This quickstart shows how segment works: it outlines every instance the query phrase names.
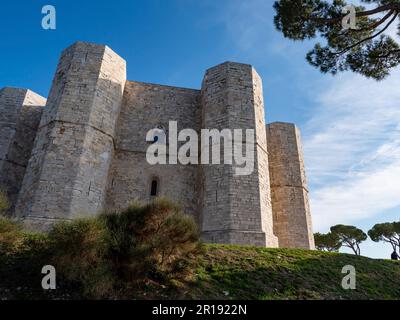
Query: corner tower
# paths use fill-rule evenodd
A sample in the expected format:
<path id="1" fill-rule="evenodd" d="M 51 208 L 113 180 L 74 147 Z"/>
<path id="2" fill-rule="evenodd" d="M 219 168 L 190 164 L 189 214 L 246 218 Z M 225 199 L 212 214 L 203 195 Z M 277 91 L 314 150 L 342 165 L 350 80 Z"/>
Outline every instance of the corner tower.
<path id="1" fill-rule="evenodd" d="M 267 125 L 267 135 L 272 196 L 272 202 L 274 222 L 274 232 L 277 236 L 279 240 L 279 247 L 315 249 L 308 195 L 301 140 L 299 130 L 294 124 L 277 122 Z"/>
<path id="2" fill-rule="evenodd" d="M 103 209 L 109 168 L 113 153 L 115 126 L 119 112 L 126 79 L 126 62 L 106 46 L 78 42 L 62 52 L 49 96 L 40 124 L 31 156 L 17 204 L 16 215 L 24 219 L 28 226 L 46 228 L 46 224 L 59 219 L 69 219 L 83 214 L 90 215 L 96 214 Z"/>
<path id="3" fill-rule="evenodd" d="M 35 93 L 29 90 L 25 89 L 7 87 L 0 90 L 0 190 L 5 191 L 11 204 L 8 214 L 12 214 L 14 210 L 25 172 L 31 153 L 34 140 L 40 120 L 43 108 L 46 103 L 46 99 Z"/>
<path id="4" fill-rule="evenodd" d="M 202 236 L 206 242 L 277 247 L 277 239 L 273 233 L 273 222 L 269 183 L 268 160 L 264 116 L 264 108 L 261 78 L 251 65 L 227 62 L 208 70 L 203 81 L 202 90 L 202 129 L 217 129 L 221 131 L 225 129 L 251 129 L 255 130 L 254 157 L 254 171 L 249 175 L 236 176 L 233 166 L 228 164 L 215 164 L 203 165 L 201 170 L 202 192 L 201 224 Z M 243 141 L 243 146 L 248 142 Z"/>

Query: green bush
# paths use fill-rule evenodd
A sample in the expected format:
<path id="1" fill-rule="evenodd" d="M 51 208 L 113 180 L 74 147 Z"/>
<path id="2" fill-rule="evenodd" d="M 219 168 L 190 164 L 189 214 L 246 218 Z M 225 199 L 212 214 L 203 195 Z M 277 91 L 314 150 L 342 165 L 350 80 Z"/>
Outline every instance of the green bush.
<path id="1" fill-rule="evenodd" d="M 110 262 L 106 259 L 108 251 L 108 245 L 106 239 L 106 231 L 99 218 L 93 218 L 89 219 L 79 219 L 69 222 L 62 222 L 55 225 L 49 234 L 50 250 L 52 253 L 52 261 L 57 271 L 61 273 L 65 279 L 78 284 L 82 286 L 85 295 L 89 297 L 102 297 L 113 288 L 114 284 Z"/>
<path id="2" fill-rule="evenodd" d="M 22 253 L 35 256 L 44 254 L 48 252 L 49 247 L 49 243 L 47 234 L 43 233 L 37 233 L 27 232 L 23 230 L 23 226 L 21 222 L 8 217 L 0 217 L 0 254 L 5 254 L 9 255 L 18 254 Z"/>
<path id="3" fill-rule="evenodd" d="M 67 279 L 78 283 L 83 286 L 84 293 L 90 298 L 99 298 L 112 295 L 113 291 L 139 288 L 149 282 L 162 282 L 182 280 L 190 275 L 190 265 L 193 257 L 199 250 L 199 234 L 195 223 L 192 218 L 184 214 L 178 206 L 166 199 L 158 199 L 147 205 L 134 204 L 121 212 L 103 214 L 94 218 L 76 220 L 57 224 L 49 234 L 49 238 L 53 254 L 53 262 L 57 270 Z"/>
<path id="4" fill-rule="evenodd" d="M 16 251 L 23 245 L 24 241 L 24 234 L 22 230 L 22 226 L 19 223 L 12 220 L 4 217 L 0 217 L 0 254 L 11 254 Z"/>
<path id="5" fill-rule="evenodd" d="M 129 208 L 119 213 L 104 214 L 100 217 L 104 222 L 108 232 L 110 247 L 110 256 L 113 260 L 114 267 L 118 275 L 125 279 L 140 281 L 149 278 L 166 280 L 186 277 L 187 266 L 191 259 L 192 255 L 198 252 L 199 246 L 198 242 L 199 238 L 197 227 L 193 219 L 182 212 L 179 206 L 166 199 L 162 198 L 143 206 L 137 203 L 132 204 Z"/>

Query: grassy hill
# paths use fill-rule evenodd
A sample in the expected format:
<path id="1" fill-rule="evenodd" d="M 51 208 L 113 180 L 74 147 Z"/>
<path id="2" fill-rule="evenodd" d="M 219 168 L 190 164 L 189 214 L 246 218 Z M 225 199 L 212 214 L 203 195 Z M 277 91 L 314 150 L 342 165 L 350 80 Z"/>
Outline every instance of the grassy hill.
<path id="1" fill-rule="evenodd" d="M 248 247 L 209 245 L 206 252 L 199 262 L 197 271 L 198 277 L 196 284 L 189 293 L 190 297 L 199 298 L 267 299 L 400 299 L 400 263 L 387 260 L 376 260 L 352 255 L 293 249 L 271 249 Z M 356 268 L 357 290 L 343 290 L 340 283 L 345 274 L 340 274 L 344 265 L 352 265 Z"/>
<path id="2" fill-rule="evenodd" d="M 157 299 L 313 299 L 400 299 L 400 263 L 387 260 L 377 260 L 345 254 L 291 249 L 272 249 L 218 245 L 206 245 L 203 252 L 196 260 L 192 279 L 184 283 L 179 282 L 162 285 L 155 282 L 148 283 L 139 290 L 132 290 L 124 293 L 122 298 Z M 58 290 L 44 294 L 40 287 L 41 275 L 40 259 L 30 252 L 29 256 L 0 256 L 0 299 L 33 299 L 50 298 L 65 299 L 82 297 L 79 289 L 58 279 Z M 342 290 L 341 282 L 344 275 L 341 271 L 344 265 L 354 265 L 357 273 L 357 290 Z"/>

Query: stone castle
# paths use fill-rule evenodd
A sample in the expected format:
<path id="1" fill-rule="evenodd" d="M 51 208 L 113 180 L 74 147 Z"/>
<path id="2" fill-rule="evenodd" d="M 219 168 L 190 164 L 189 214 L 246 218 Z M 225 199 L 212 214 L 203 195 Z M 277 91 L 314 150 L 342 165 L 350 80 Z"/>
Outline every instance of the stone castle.
<path id="1" fill-rule="evenodd" d="M 133 200 L 149 201 L 155 196 L 165 196 L 179 202 L 187 214 L 193 215 L 201 230 L 203 240 L 207 242 L 275 247 L 291 247 L 313 249 L 314 245 L 307 189 L 299 131 L 295 125 L 281 122 L 265 125 L 262 81 L 253 67 L 246 64 L 227 62 L 207 70 L 200 90 L 188 89 L 126 80 L 126 61 L 106 46 L 82 42 L 77 42 L 62 53 L 47 100 L 30 90 L 5 87 L 0 92 L 0 188 L 4 189 L 12 204 L 9 214 L 23 220 L 27 228 L 44 229 L 56 221 L 98 214 L 99 212 L 124 208 Z M 255 161 L 253 174 L 240 176 L 234 174 L 231 165 L 184 165 L 180 164 L 150 165 L 146 160 L 146 133 L 153 128 L 167 128 L 169 121 L 177 121 L 178 129 L 192 128 L 199 132 L 201 128 L 219 129 L 255 129 Z"/>

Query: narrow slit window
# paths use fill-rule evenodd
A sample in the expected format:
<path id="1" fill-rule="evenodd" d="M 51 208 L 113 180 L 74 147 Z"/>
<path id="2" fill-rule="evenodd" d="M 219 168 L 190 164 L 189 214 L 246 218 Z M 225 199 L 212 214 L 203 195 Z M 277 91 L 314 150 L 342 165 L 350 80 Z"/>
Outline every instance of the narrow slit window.
<path id="1" fill-rule="evenodd" d="M 157 196 L 158 190 L 158 180 L 154 179 L 153 179 L 151 183 L 151 190 L 150 195 L 153 196 Z"/>

